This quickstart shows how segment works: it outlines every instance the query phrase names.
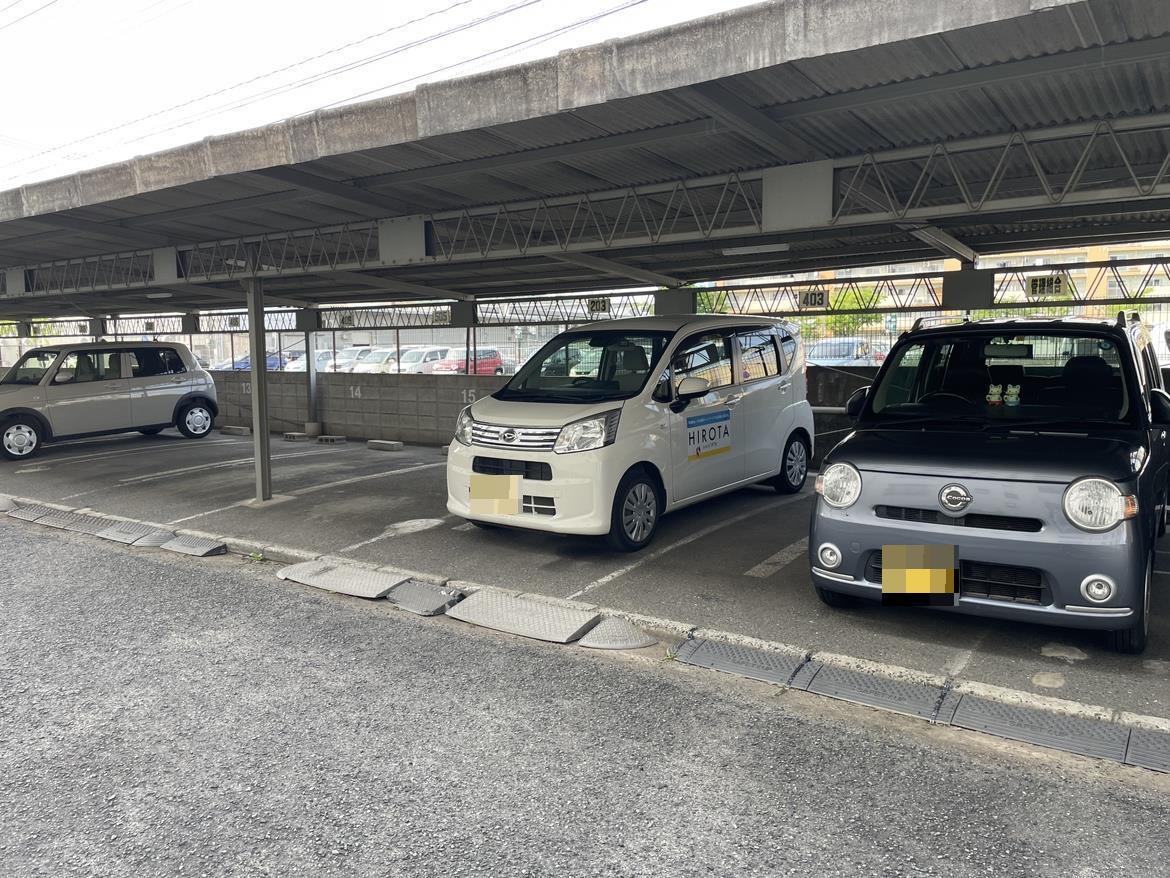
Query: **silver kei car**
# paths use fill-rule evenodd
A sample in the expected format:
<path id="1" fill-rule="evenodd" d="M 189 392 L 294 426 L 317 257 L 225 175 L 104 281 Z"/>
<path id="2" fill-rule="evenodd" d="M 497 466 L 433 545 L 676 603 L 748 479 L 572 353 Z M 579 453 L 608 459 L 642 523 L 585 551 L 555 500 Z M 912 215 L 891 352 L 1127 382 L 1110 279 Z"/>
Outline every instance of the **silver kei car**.
<path id="1" fill-rule="evenodd" d="M 941 548 L 950 553 L 948 612 L 1104 631 L 1112 649 L 1139 654 L 1146 646 L 1155 541 L 1165 530 L 1170 403 L 1152 344 L 1118 323 L 1065 318 L 975 321 L 916 328 L 898 340 L 872 386 L 857 392 L 847 404 L 856 428 L 826 456 L 818 479 L 809 540 L 812 583 L 823 602 L 836 607 L 863 603 L 857 599 L 885 599 L 894 580 L 903 585 L 921 572 L 883 566 L 883 556 L 906 558 L 906 548 Z"/>

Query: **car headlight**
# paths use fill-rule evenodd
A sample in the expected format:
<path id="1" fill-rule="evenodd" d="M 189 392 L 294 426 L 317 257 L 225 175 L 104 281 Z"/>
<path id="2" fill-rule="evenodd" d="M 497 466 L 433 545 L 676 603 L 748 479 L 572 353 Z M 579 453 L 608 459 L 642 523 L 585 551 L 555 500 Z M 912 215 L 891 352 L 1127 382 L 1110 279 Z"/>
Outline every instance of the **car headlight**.
<path id="1" fill-rule="evenodd" d="M 566 425 L 561 431 L 554 445 L 554 452 L 562 454 L 591 450 L 606 446 L 615 442 L 620 414 L 620 408 L 615 410 Z"/>
<path id="2" fill-rule="evenodd" d="M 815 489 L 831 507 L 842 509 L 854 504 L 860 496 L 862 483 L 859 471 L 853 466 L 847 463 L 834 463 L 828 467 L 817 477 Z"/>
<path id="3" fill-rule="evenodd" d="M 459 413 L 455 430 L 455 439 L 465 445 L 472 445 L 472 429 L 474 421 L 470 413 L 470 405 Z"/>
<path id="4" fill-rule="evenodd" d="M 1091 532 L 1103 532 L 1111 529 L 1124 520 L 1134 518 L 1138 510 L 1136 496 L 1123 494 L 1113 482 L 1102 478 L 1090 477 L 1073 482 L 1065 491 L 1062 503 L 1063 510 L 1068 520 L 1076 527 Z"/>

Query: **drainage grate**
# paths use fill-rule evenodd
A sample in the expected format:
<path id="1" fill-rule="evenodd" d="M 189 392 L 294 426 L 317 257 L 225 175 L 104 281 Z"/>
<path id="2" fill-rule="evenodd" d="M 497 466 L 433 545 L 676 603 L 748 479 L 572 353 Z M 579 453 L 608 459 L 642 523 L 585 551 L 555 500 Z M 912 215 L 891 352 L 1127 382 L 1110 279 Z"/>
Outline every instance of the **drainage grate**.
<path id="1" fill-rule="evenodd" d="M 36 520 L 39 525 L 57 528 L 73 532 L 94 535 L 107 528 L 111 520 L 80 513 L 60 511 Z"/>
<path id="2" fill-rule="evenodd" d="M 18 519 L 33 522 L 37 521 L 47 516 L 61 511 L 54 508 L 38 504 L 30 504 L 28 505 L 19 505 L 7 512 L 8 516 Z"/>
<path id="3" fill-rule="evenodd" d="M 788 685 L 792 688 L 802 690 L 807 690 L 813 679 L 819 672 L 823 666 L 822 662 L 815 660 L 810 660 L 805 662 L 800 666 L 792 677 Z"/>
<path id="4" fill-rule="evenodd" d="M 579 646 L 596 649 L 639 649 L 655 645 L 658 641 L 627 620 L 616 616 L 604 619 L 580 639 Z"/>
<path id="5" fill-rule="evenodd" d="M 785 685 L 802 662 L 802 658 L 789 654 L 715 641 L 698 639 L 685 641 L 678 648 L 676 658 L 684 663 L 740 675 L 765 682 Z"/>
<path id="6" fill-rule="evenodd" d="M 1130 729 L 1100 720 L 1053 713 L 1037 709 L 1005 704 L 965 695 L 960 702 L 952 720 L 952 725 L 972 730 L 986 732 L 1010 739 L 1037 744 L 1074 753 L 1111 759 L 1120 762 L 1124 760 Z"/>
<path id="7" fill-rule="evenodd" d="M 831 665 L 824 665 L 807 687 L 807 691 L 835 698 L 925 719 L 930 719 L 934 716 L 935 708 L 943 694 L 941 686 L 882 678 L 869 673 Z"/>
<path id="8" fill-rule="evenodd" d="M 941 701 L 934 721 L 938 724 L 942 724 L 946 725 L 953 724 L 953 719 L 959 704 L 964 696 L 949 688 Z"/>
<path id="9" fill-rule="evenodd" d="M 1131 732 L 1124 762 L 1128 764 L 1162 772 L 1170 772 L 1170 733 L 1134 727 Z"/>
<path id="10" fill-rule="evenodd" d="M 137 544 L 138 540 L 153 534 L 165 534 L 168 541 L 175 536 L 172 532 L 163 530 L 151 525 L 130 521 L 116 521 L 105 529 L 98 532 L 96 536 L 113 541 L 126 544 Z"/>
<path id="11" fill-rule="evenodd" d="M 396 586 L 406 582 L 406 578 L 379 571 L 322 560 L 315 560 L 292 565 L 281 569 L 277 574 L 279 578 L 293 581 L 331 592 L 369 599 L 381 598 Z"/>
<path id="12" fill-rule="evenodd" d="M 386 599 L 401 609 L 423 616 L 431 616 L 440 615 L 465 598 L 465 593 L 456 589 L 444 587 L 414 579 L 409 579 L 396 585 L 385 595 Z"/>
<path id="13" fill-rule="evenodd" d="M 219 540 L 193 536 L 175 536 L 174 538 L 162 544 L 162 549 L 196 557 L 204 557 L 225 554 L 227 550 L 226 544 Z"/>
<path id="14" fill-rule="evenodd" d="M 579 638 L 600 620 L 599 613 L 568 608 L 540 601 L 507 595 L 485 589 L 474 593 L 448 611 L 446 615 L 468 623 L 535 639 L 559 643 L 568 643 Z"/>

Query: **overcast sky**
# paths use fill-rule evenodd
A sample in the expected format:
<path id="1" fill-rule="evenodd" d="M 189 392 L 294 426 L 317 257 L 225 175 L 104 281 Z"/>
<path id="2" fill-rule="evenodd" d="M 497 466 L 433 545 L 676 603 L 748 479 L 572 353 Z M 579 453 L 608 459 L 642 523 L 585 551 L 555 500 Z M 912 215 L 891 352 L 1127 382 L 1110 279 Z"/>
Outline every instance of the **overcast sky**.
<path id="1" fill-rule="evenodd" d="M 425 81 L 436 81 L 555 54 L 559 50 L 632 34 L 748 4 L 742 0 L 311 0 L 0 0 L 0 190 L 94 167 L 214 135 L 267 123 L 324 107 L 406 91 Z"/>

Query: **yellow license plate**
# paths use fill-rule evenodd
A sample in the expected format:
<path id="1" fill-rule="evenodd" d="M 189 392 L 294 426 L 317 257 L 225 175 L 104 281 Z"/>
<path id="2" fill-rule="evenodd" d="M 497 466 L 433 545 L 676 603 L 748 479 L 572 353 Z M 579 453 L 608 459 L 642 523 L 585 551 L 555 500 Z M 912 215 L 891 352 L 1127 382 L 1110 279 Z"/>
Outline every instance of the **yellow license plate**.
<path id="1" fill-rule="evenodd" d="M 915 605 L 954 605 L 957 601 L 957 546 L 943 544 L 922 545 L 883 545 L 882 550 L 882 602 L 888 604 Z"/>
<path id="2" fill-rule="evenodd" d="M 470 510 L 472 514 L 495 515 L 512 515 L 519 514 L 521 509 L 520 475 L 496 475 L 472 474 L 470 480 Z"/>

